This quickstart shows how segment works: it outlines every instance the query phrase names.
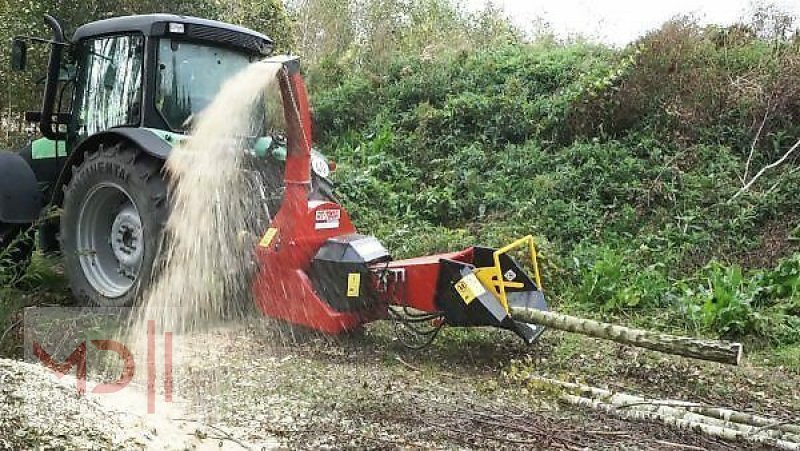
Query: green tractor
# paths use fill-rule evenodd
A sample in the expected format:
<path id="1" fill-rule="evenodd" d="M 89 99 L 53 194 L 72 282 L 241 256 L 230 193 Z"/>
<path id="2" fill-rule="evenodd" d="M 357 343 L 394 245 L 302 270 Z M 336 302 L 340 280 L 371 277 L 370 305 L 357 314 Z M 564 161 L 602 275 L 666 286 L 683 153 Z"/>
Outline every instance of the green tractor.
<path id="1" fill-rule="evenodd" d="M 84 305 L 129 306 L 150 281 L 162 231 L 169 212 L 168 187 L 162 168 L 173 146 L 185 139 L 193 120 L 212 101 L 224 82 L 247 65 L 271 54 L 274 42 L 265 35 L 241 27 L 210 20 L 163 14 L 111 18 L 82 25 L 68 41 L 58 20 L 46 15 L 44 20 L 52 31 L 52 40 L 18 36 L 12 43 L 12 69 L 25 70 L 28 42 L 50 45 L 41 111 L 25 113 L 26 121 L 38 123 L 42 137 L 18 151 L 0 151 L 0 270 L 5 274 L 21 274 L 30 258 L 35 234 L 43 252 L 61 252 L 71 288 L 78 301 Z M 280 174 L 285 152 L 280 134 L 265 135 L 252 138 L 252 153 Z M 312 197 L 332 198 L 328 161 L 316 151 L 312 157 Z"/>

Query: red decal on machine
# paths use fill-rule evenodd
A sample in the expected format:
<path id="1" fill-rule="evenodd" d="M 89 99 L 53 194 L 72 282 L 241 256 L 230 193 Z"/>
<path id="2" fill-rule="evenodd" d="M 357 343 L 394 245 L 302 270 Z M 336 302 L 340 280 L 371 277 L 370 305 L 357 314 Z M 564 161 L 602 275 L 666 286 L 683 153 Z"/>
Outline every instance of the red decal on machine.
<path id="1" fill-rule="evenodd" d="M 322 209 L 316 211 L 315 229 L 319 230 L 322 229 L 333 229 L 338 228 L 340 224 L 341 210 L 339 209 Z"/>

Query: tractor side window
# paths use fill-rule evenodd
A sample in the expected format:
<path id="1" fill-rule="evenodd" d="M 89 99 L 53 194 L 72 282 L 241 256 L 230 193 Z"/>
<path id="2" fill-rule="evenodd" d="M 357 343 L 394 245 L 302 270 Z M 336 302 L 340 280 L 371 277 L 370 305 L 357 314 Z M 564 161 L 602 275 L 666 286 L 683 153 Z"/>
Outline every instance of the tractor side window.
<path id="1" fill-rule="evenodd" d="M 84 135 L 90 135 L 117 126 L 139 124 L 141 112 L 141 99 L 144 38 L 138 35 L 125 35 L 90 40 L 86 42 L 85 53 L 84 77 L 86 89 L 83 94 L 79 118 L 79 132 Z"/>

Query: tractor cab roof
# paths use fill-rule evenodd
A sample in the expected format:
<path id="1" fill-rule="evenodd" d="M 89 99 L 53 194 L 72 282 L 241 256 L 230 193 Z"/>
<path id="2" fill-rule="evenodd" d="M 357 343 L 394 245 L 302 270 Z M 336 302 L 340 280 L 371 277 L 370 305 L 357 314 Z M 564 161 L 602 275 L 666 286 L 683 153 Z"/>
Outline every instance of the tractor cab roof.
<path id="1" fill-rule="evenodd" d="M 165 36 L 210 42 L 239 48 L 263 55 L 271 54 L 274 42 L 268 37 L 262 34 L 246 28 L 222 22 L 194 17 L 169 14 L 149 14 L 110 18 L 89 23 L 77 28 L 71 41 L 75 42 L 85 39 L 115 34 L 131 32 L 139 32 L 146 36 Z"/>

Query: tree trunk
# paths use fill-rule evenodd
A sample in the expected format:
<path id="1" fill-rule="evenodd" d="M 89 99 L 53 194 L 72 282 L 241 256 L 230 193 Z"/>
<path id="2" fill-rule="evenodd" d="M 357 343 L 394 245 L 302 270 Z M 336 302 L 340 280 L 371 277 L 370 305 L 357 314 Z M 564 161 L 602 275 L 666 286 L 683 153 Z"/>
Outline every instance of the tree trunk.
<path id="1" fill-rule="evenodd" d="M 787 423 L 757 415 L 723 408 L 703 406 L 697 407 L 688 407 L 688 410 L 707 416 L 738 423 L 754 425 L 764 430 L 774 430 L 797 437 L 800 442 L 800 425 Z"/>
<path id="2" fill-rule="evenodd" d="M 556 329 L 614 341 L 625 344 L 677 355 L 728 364 L 736 365 L 740 363 L 742 355 L 742 345 L 737 343 L 682 337 L 620 326 L 556 313 L 526 308 L 519 308 L 511 307 L 511 316 L 516 320 L 533 323 Z"/>
<path id="3" fill-rule="evenodd" d="M 611 405 L 622 411 L 640 410 L 664 416 L 731 430 L 750 435 L 760 435 L 785 442 L 796 443 L 800 442 L 800 436 L 794 432 L 800 430 L 800 426 L 756 415 L 724 408 L 677 400 L 648 399 L 643 397 L 580 384 L 561 381 L 535 376 L 529 376 L 526 380 L 533 383 L 549 385 L 561 388 L 571 395 L 590 399 Z"/>
<path id="4" fill-rule="evenodd" d="M 750 434 L 739 430 L 703 423 L 651 411 L 635 409 L 623 409 L 608 403 L 595 399 L 586 398 L 574 395 L 564 394 L 561 399 L 572 404 L 591 408 L 596 410 L 600 410 L 619 417 L 641 421 L 656 421 L 680 429 L 693 431 L 727 440 L 748 442 L 753 444 L 766 445 L 786 450 L 800 450 L 800 444 L 773 438 L 761 433 Z"/>

